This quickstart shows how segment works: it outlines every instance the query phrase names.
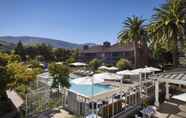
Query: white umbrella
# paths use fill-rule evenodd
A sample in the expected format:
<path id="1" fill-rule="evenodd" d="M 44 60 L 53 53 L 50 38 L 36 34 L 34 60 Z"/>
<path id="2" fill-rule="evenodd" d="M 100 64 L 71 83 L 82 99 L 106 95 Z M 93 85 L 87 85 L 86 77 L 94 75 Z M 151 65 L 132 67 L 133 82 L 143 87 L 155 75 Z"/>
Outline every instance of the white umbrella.
<path id="1" fill-rule="evenodd" d="M 153 71 L 151 72 L 161 71 L 161 69 L 153 67 L 145 67 L 146 70 Z"/>
<path id="2" fill-rule="evenodd" d="M 105 66 L 101 66 L 97 69 L 106 70 L 110 67 Z"/>
<path id="3" fill-rule="evenodd" d="M 118 68 L 113 66 L 108 68 L 110 69 L 108 70 L 117 71 L 118 69 Z"/>
<path id="4" fill-rule="evenodd" d="M 118 69 L 119 68 L 112 66 L 113 67 L 101 66 L 97 69 L 112 71 L 117 71 Z"/>
<path id="5" fill-rule="evenodd" d="M 152 71 L 142 68 L 137 68 L 139 69 L 135 69 L 131 71 L 136 74 L 145 73 L 151 73 Z"/>
<path id="6" fill-rule="evenodd" d="M 118 74 L 105 72 L 103 73 L 96 74 L 92 75 L 96 78 L 98 78 L 104 80 L 118 80 L 122 79 L 122 76 L 116 75 Z"/>
<path id="7" fill-rule="evenodd" d="M 72 63 L 69 65 L 76 66 L 86 66 L 88 64 L 80 62 L 74 62 L 76 63 Z"/>
<path id="8" fill-rule="evenodd" d="M 136 75 L 136 73 L 131 72 L 133 71 L 128 70 L 124 70 L 122 71 L 118 71 L 117 74 L 120 75 Z"/>
<path id="9" fill-rule="evenodd" d="M 104 81 L 104 80 L 97 78 L 96 78 L 92 76 L 85 76 L 87 77 L 83 77 L 72 80 L 73 83 L 78 84 L 86 84 L 90 85 L 94 83 L 94 84 L 99 83 L 105 82 Z"/>
<path id="10" fill-rule="evenodd" d="M 56 64 L 60 64 L 59 65 L 63 64 L 63 62 L 56 62 Z"/>

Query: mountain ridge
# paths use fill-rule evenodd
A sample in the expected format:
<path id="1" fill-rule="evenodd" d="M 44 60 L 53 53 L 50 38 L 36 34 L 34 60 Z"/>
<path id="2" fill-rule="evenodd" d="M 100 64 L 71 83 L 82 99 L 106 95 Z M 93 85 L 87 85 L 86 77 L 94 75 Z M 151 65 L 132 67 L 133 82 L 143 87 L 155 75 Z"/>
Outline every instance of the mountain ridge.
<path id="1" fill-rule="evenodd" d="M 0 41 L 3 41 L 9 43 L 16 44 L 20 41 L 25 45 L 30 45 L 39 44 L 43 43 L 48 44 L 55 48 L 80 48 L 84 45 L 83 44 L 79 44 L 73 43 L 66 41 L 59 40 L 51 38 L 40 37 L 34 36 L 0 36 Z"/>

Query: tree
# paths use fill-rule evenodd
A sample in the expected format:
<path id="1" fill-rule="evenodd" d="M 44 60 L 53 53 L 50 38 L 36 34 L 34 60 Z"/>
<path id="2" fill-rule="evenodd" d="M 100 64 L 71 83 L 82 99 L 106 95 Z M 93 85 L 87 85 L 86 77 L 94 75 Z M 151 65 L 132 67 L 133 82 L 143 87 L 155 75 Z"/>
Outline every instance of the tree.
<path id="1" fill-rule="evenodd" d="M 7 71 L 5 67 L 1 66 L 0 67 L 0 101 L 6 101 L 7 99 L 6 91 L 8 88 L 8 82 L 9 84 L 11 80 L 10 79 L 9 74 L 8 76 Z M 1 106 L 1 102 L 0 104 Z"/>
<path id="2" fill-rule="evenodd" d="M 125 59 L 122 59 L 122 58 L 118 60 L 116 64 L 116 67 L 120 68 L 118 69 L 121 70 L 129 68 L 129 61 Z"/>
<path id="3" fill-rule="evenodd" d="M 18 55 L 4 53 L 0 53 L 0 99 L 6 100 L 7 98 L 6 94 L 6 90 L 15 88 L 21 84 L 29 83 L 27 82 L 31 80 L 32 80 L 36 78 L 36 76 L 32 71 L 27 68 L 27 66 L 21 63 L 20 64 L 20 59 Z"/>
<path id="4" fill-rule="evenodd" d="M 128 17 L 124 22 L 123 30 L 120 33 L 118 37 L 119 40 L 121 44 L 126 44 L 132 42 L 134 47 L 134 65 L 136 68 L 137 64 L 137 49 L 139 45 L 146 47 L 147 45 L 148 40 L 147 39 L 147 33 L 145 29 L 144 20 L 139 18 L 140 17 L 134 16 L 132 17 Z"/>
<path id="5" fill-rule="evenodd" d="M 70 87 L 69 76 L 70 72 L 68 67 L 66 65 L 62 64 L 51 63 L 50 65 L 49 63 L 49 72 L 53 78 L 53 82 L 51 87 L 54 88 L 58 88 L 59 91 L 59 86 L 68 88 Z"/>
<path id="6" fill-rule="evenodd" d="M 14 50 L 16 52 L 14 53 L 20 56 L 22 60 L 25 60 L 26 59 L 25 50 L 23 45 L 21 41 L 20 40 L 17 44 L 17 45 Z"/>
<path id="7" fill-rule="evenodd" d="M 22 63 L 18 63 L 14 62 L 16 63 L 11 63 L 7 65 L 7 71 L 10 76 L 10 77 L 12 81 L 12 82 L 8 84 L 10 86 L 8 87 L 12 89 L 18 86 L 23 84 L 26 88 L 28 86 L 30 82 L 36 79 L 36 74 L 32 69 L 27 67 L 27 65 L 25 65 Z"/>
<path id="8" fill-rule="evenodd" d="M 52 62 L 50 61 L 54 60 L 53 50 L 51 46 L 44 43 L 40 44 L 39 44 L 36 46 L 38 53 L 37 57 L 38 56 L 40 56 L 42 60 L 40 61 Z"/>
<path id="9" fill-rule="evenodd" d="M 74 51 L 73 49 L 72 56 L 75 60 L 78 60 L 79 54 L 80 54 L 79 49 L 75 49 Z"/>
<path id="10" fill-rule="evenodd" d="M 75 58 L 73 57 L 69 57 L 71 58 L 68 58 L 66 62 L 69 63 L 74 63 L 75 62 Z"/>
<path id="11" fill-rule="evenodd" d="M 96 59 L 91 60 L 88 65 L 90 69 L 94 72 L 98 69 L 99 65 L 100 67 L 102 63 L 101 60 L 94 58 Z"/>
<path id="12" fill-rule="evenodd" d="M 56 61 L 63 61 L 64 62 L 71 57 L 72 53 L 73 52 L 67 49 L 59 48 L 55 49 L 54 48 L 54 53 Z"/>
<path id="13" fill-rule="evenodd" d="M 38 51 L 37 46 L 35 46 L 31 45 L 33 46 L 26 46 L 25 49 L 26 56 L 29 57 L 26 59 L 30 58 L 28 59 L 35 59 L 39 52 L 39 49 Z"/>
<path id="14" fill-rule="evenodd" d="M 186 10 L 186 4 L 185 0 L 168 0 L 168 2 L 164 4 L 161 5 L 161 7 L 155 9 L 155 14 L 153 15 L 153 19 L 151 24 L 149 26 L 149 30 L 151 38 L 153 41 L 154 48 L 158 47 L 155 45 L 163 44 L 164 48 L 168 49 L 169 50 L 173 53 L 173 64 L 176 65 L 178 64 L 177 53 L 178 55 L 178 42 L 182 42 L 184 39 L 186 23 L 186 13 L 185 8 Z"/>

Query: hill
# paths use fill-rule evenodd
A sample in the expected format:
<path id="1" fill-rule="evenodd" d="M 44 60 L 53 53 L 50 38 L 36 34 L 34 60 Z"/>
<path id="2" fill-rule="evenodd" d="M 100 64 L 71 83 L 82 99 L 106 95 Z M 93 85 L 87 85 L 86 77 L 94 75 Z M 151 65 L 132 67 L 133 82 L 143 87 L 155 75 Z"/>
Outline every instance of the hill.
<path id="1" fill-rule="evenodd" d="M 0 41 L 5 42 L 12 44 L 16 44 L 20 41 L 25 45 L 32 45 L 39 44 L 43 43 L 48 44 L 55 48 L 81 48 L 82 46 L 81 44 L 77 44 L 64 41 L 53 39 L 40 37 L 24 36 L 0 36 Z"/>
<path id="2" fill-rule="evenodd" d="M 9 43 L 5 41 L 1 41 L 0 39 L 0 51 L 10 51 L 14 48 L 15 48 L 16 45 L 12 43 Z"/>

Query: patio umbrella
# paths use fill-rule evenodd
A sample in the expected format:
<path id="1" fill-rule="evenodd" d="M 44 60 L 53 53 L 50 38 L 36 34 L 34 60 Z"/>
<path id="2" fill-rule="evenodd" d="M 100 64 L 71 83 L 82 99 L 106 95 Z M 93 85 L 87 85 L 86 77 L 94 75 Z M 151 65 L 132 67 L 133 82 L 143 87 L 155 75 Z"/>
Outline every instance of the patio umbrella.
<path id="1" fill-rule="evenodd" d="M 120 75 L 136 75 L 136 73 L 131 72 L 133 71 L 128 70 L 124 70 L 122 71 L 118 71 L 117 74 Z"/>
<path id="2" fill-rule="evenodd" d="M 153 72 L 161 71 L 161 69 L 153 67 L 145 67 L 145 69 Z"/>
<path id="3" fill-rule="evenodd" d="M 103 72 L 105 73 L 94 74 L 93 76 L 96 78 L 104 80 L 118 80 L 122 79 L 122 76 L 118 75 L 114 73 Z"/>
<path id="4" fill-rule="evenodd" d="M 76 66 L 86 66 L 88 64 L 80 62 L 74 62 L 76 63 L 72 63 L 69 65 Z"/>
<path id="5" fill-rule="evenodd" d="M 119 69 L 117 67 L 111 66 L 113 67 L 109 67 L 109 70 L 113 71 L 117 71 Z"/>
<path id="6" fill-rule="evenodd" d="M 153 72 L 144 68 L 137 68 L 139 69 L 135 69 L 131 71 L 136 74 L 145 73 L 149 73 Z"/>
<path id="7" fill-rule="evenodd" d="M 94 84 L 99 83 L 105 82 L 103 81 L 105 80 L 98 78 L 96 78 L 92 76 L 85 76 L 87 77 L 83 77 L 72 80 L 73 83 L 78 84 L 83 84 L 90 85 L 94 83 Z"/>
<path id="8" fill-rule="evenodd" d="M 113 66 L 111 67 L 104 66 L 100 66 L 98 69 L 110 71 L 117 71 L 118 69 L 118 68 Z"/>
<path id="9" fill-rule="evenodd" d="M 101 66 L 97 69 L 104 70 L 106 70 L 110 67 L 105 66 Z"/>

